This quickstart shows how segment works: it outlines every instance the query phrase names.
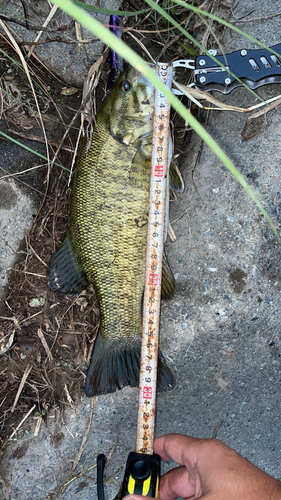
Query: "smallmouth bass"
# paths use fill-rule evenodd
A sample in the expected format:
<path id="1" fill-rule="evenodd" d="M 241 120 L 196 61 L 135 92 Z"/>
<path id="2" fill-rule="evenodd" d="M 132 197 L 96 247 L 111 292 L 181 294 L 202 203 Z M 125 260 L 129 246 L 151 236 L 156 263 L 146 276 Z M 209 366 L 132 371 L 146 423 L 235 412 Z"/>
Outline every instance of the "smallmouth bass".
<path id="1" fill-rule="evenodd" d="M 99 332 L 97 336 L 87 377 L 85 391 L 87 396 L 109 393 L 128 385 L 138 387 L 142 323 L 142 304 L 144 287 L 150 178 L 154 97 L 154 89 L 145 77 L 129 66 L 118 80 L 97 113 L 90 148 L 85 138 L 80 148 L 72 183 L 70 198 L 69 223 L 66 237 L 59 250 L 51 257 L 47 279 L 50 290 L 77 294 L 90 284 L 94 286 L 100 310 L 101 319 Z M 164 390 L 173 386 L 173 377 L 160 352 L 158 363 L 158 388 Z M 171 296 L 175 287 L 174 276 L 164 255 L 162 277 L 162 296 Z M 170 164 L 170 187 L 179 191 L 183 191 L 183 181 L 175 164 Z M 165 223 L 166 227 L 168 222 L 169 190 L 168 184 Z"/>

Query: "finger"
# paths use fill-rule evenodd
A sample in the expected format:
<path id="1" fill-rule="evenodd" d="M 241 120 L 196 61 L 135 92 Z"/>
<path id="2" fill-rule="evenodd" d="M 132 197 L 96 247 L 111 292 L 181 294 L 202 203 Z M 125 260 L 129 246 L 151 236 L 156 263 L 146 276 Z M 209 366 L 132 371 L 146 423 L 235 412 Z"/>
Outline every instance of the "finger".
<path id="1" fill-rule="evenodd" d="M 198 443 L 200 440 L 189 436 L 185 436 L 180 434 L 169 434 L 167 435 L 161 436 L 155 439 L 154 444 L 154 452 L 160 455 L 161 459 L 165 461 L 172 459 L 179 465 L 184 465 L 187 459 L 193 465 L 197 462 Z"/>
<path id="2" fill-rule="evenodd" d="M 160 480 L 159 499 L 162 500 L 174 500 L 179 497 L 187 498 L 190 499 L 194 497 L 196 490 L 195 478 L 194 471 L 189 471 L 186 467 L 182 466 L 183 467 L 178 467 L 171 470 L 162 476 Z"/>
<path id="3" fill-rule="evenodd" d="M 178 467 L 173 469 L 162 476 L 160 480 L 160 485 L 158 497 L 159 500 L 174 500 L 180 497 L 190 500 L 194 499 L 195 489 L 195 478 L 192 476 L 191 478 L 188 470 L 184 467 Z M 151 500 L 151 498 L 133 494 L 127 496 L 122 500 Z"/>
<path id="4" fill-rule="evenodd" d="M 156 500 L 146 496 L 146 497 L 139 495 L 132 494 L 130 495 L 125 496 L 122 500 Z"/>

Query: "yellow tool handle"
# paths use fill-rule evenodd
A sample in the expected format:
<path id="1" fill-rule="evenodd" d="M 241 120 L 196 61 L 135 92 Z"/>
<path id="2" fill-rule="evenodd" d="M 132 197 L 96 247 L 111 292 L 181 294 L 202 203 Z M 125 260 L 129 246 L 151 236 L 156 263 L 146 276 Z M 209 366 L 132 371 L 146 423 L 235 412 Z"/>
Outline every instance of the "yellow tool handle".
<path id="1" fill-rule="evenodd" d="M 131 452 L 129 455 L 126 466 L 124 478 L 121 493 L 121 500 L 128 494 L 136 494 L 156 498 L 158 497 L 158 493 L 160 474 L 160 458 L 157 454 L 149 455 L 135 452 Z"/>

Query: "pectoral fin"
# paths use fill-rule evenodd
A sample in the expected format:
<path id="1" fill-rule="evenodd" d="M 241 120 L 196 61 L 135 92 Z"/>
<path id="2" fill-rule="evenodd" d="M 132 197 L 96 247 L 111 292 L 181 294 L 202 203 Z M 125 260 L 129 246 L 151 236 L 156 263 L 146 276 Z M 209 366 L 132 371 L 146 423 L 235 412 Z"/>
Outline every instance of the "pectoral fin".
<path id="1" fill-rule="evenodd" d="M 50 260 L 47 273 L 47 283 L 51 291 L 58 291 L 75 295 L 79 294 L 82 290 L 86 288 L 88 284 L 74 252 L 69 234 L 67 234 L 65 239 L 57 252 L 53 254 Z"/>
<path id="2" fill-rule="evenodd" d="M 129 177 L 129 185 L 135 188 L 142 189 L 149 193 L 150 176 L 151 170 L 151 161 L 150 157 L 146 158 L 142 153 L 141 147 L 140 146 L 135 155 L 130 168 Z M 151 143 L 150 145 L 150 156 L 151 154 Z"/>
<path id="3" fill-rule="evenodd" d="M 166 255 L 164 251 L 162 265 L 162 279 L 161 294 L 161 298 L 164 299 L 172 297 L 173 294 L 175 290 L 176 284 L 173 273 Z"/>
<path id="4" fill-rule="evenodd" d="M 184 191 L 184 182 L 181 174 L 178 167 L 175 162 L 171 159 L 170 166 L 169 175 L 170 185 L 170 189 L 181 193 Z"/>

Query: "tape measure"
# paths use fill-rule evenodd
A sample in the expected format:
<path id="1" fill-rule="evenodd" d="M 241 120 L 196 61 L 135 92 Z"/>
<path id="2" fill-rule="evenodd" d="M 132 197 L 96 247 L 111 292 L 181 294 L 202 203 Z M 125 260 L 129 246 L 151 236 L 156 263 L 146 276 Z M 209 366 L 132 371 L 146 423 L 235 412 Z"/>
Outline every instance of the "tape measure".
<path id="1" fill-rule="evenodd" d="M 145 454 L 153 454 L 153 448 L 155 413 L 159 332 L 160 309 L 161 299 L 162 259 L 163 258 L 166 192 L 168 165 L 169 134 L 170 122 L 170 104 L 165 96 L 156 88 L 155 97 L 152 149 L 151 172 L 149 206 L 148 231 L 146 261 L 146 269 L 143 305 L 143 321 L 139 394 L 136 451 Z M 169 89 L 172 83 L 172 66 L 158 62 L 157 68 L 159 77 Z"/>
<path id="2" fill-rule="evenodd" d="M 137 428 L 136 451 L 130 453 L 127 461 L 120 499 L 129 494 L 137 494 L 157 498 L 160 478 L 160 457 L 153 453 L 156 399 L 157 371 L 160 317 L 162 266 L 164 239 L 166 196 L 170 195 L 166 192 L 168 168 L 170 117 L 170 103 L 162 92 L 156 89 L 155 94 L 152 147 L 148 226 L 145 283 L 143 305 L 143 321 L 139 391 Z M 173 65 L 164 63 L 158 63 L 156 68 L 161 81 L 170 89 L 172 84 Z M 99 500 L 104 500 L 103 473 L 106 460 L 105 455 L 99 455 L 97 459 L 98 477 L 97 484 Z"/>
<path id="3" fill-rule="evenodd" d="M 136 452 L 130 453 L 127 462 L 121 494 L 121 498 L 130 493 L 138 494 L 157 498 L 160 475 L 160 456 L 153 454 L 156 399 L 157 369 L 160 318 L 162 264 L 164 245 L 165 211 L 166 197 L 170 195 L 166 191 L 168 167 L 168 161 L 170 118 L 170 103 L 162 92 L 155 89 L 155 99 L 153 129 L 149 210 L 145 284 L 143 304 L 143 321 L 138 410 Z M 168 64 L 158 63 L 157 67 L 158 75 L 163 83 L 170 89 L 172 84 L 172 66 Z"/>

